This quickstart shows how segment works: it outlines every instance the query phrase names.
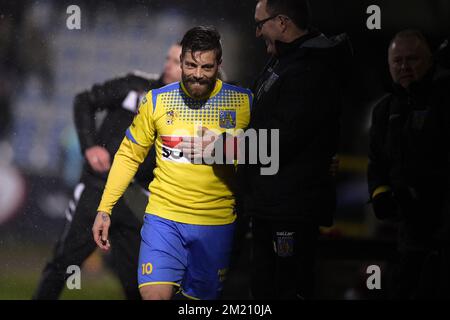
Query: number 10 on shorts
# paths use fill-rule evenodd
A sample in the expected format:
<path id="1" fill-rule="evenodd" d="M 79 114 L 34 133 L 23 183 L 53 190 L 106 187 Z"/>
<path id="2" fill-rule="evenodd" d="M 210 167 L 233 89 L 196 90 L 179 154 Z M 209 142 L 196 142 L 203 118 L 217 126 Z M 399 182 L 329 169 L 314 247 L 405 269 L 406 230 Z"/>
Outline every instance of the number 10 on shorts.
<path id="1" fill-rule="evenodd" d="M 147 264 L 142 264 L 142 274 L 144 275 L 148 275 L 152 273 L 153 269 L 153 267 L 151 263 L 145 263 Z"/>

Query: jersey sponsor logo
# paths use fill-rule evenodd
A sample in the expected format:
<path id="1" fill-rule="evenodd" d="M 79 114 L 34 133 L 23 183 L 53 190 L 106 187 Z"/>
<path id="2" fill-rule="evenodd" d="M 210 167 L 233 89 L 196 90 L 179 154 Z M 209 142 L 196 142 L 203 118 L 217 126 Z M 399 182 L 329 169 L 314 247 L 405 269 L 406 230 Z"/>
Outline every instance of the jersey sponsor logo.
<path id="1" fill-rule="evenodd" d="M 182 151 L 175 147 L 182 141 L 182 137 L 176 136 L 161 136 L 162 144 L 162 148 L 161 152 L 163 160 L 176 162 L 181 163 L 190 163 L 188 159 L 184 157 Z"/>
<path id="2" fill-rule="evenodd" d="M 236 127 L 236 111 L 234 110 L 220 110 L 219 115 L 219 125 L 221 128 L 225 128 L 227 129 Z"/>

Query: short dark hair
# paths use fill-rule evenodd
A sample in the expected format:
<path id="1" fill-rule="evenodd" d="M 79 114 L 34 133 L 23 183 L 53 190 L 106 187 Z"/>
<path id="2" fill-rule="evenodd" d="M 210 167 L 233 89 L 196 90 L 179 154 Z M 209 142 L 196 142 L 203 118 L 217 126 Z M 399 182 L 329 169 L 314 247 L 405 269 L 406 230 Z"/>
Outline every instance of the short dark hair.
<path id="1" fill-rule="evenodd" d="M 183 37 L 180 43 L 182 47 L 182 58 L 188 50 L 189 51 L 193 52 L 214 50 L 216 54 L 216 60 L 219 64 L 222 58 L 222 54 L 221 37 L 218 31 L 214 27 L 210 26 L 197 26 L 187 31 Z"/>
<path id="2" fill-rule="evenodd" d="M 266 9 L 270 15 L 281 14 L 288 16 L 294 23 L 299 29 L 305 30 L 309 28 L 311 23 L 311 10 L 310 5 L 308 0 L 267 0 Z"/>

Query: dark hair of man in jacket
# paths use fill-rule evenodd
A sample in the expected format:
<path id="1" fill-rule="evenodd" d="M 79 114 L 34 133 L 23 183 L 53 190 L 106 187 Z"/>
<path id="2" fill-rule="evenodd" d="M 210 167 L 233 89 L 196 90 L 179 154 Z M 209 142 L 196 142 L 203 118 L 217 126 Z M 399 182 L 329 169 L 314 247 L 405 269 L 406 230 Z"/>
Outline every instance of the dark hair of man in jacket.
<path id="1" fill-rule="evenodd" d="M 267 53 L 271 55 L 277 55 L 277 47 L 276 42 L 290 43 L 295 40 L 308 33 L 309 19 L 309 11 L 307 1 L 295 1 L 279 0 L 275 1 L 265 0 L 258 0 L 255 10 L 255 17 L 256 37 L 265 40 Z M 272 2 L 272 7 L 269 7 L 269 2 Z"/>
<path id="2" fill-rule="evenodd" d="M 308 28 L 311 22 L 311 12 L 310 5 L 308 0 L 267 0 L 267 8 L 268 12 L 272 15 L 278 14 L 282 14 L 288 16 L 295 23 L 298 28 L 304 30 Z"/>

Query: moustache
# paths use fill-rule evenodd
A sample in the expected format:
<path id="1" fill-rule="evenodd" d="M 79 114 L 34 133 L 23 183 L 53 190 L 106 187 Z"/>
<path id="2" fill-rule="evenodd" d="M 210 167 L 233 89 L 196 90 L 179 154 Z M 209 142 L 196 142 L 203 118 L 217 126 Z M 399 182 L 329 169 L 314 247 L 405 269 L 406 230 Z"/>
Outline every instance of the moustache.
<path id="1" fill-rule="evenodd" d="M 210 83 L 211 81 L 207 79 L 198 80 L 193 78 L 187 78 L 185 81 L 185 82 L 194 84 L 197 83 L 202 85 L 206 85 Z"/>

